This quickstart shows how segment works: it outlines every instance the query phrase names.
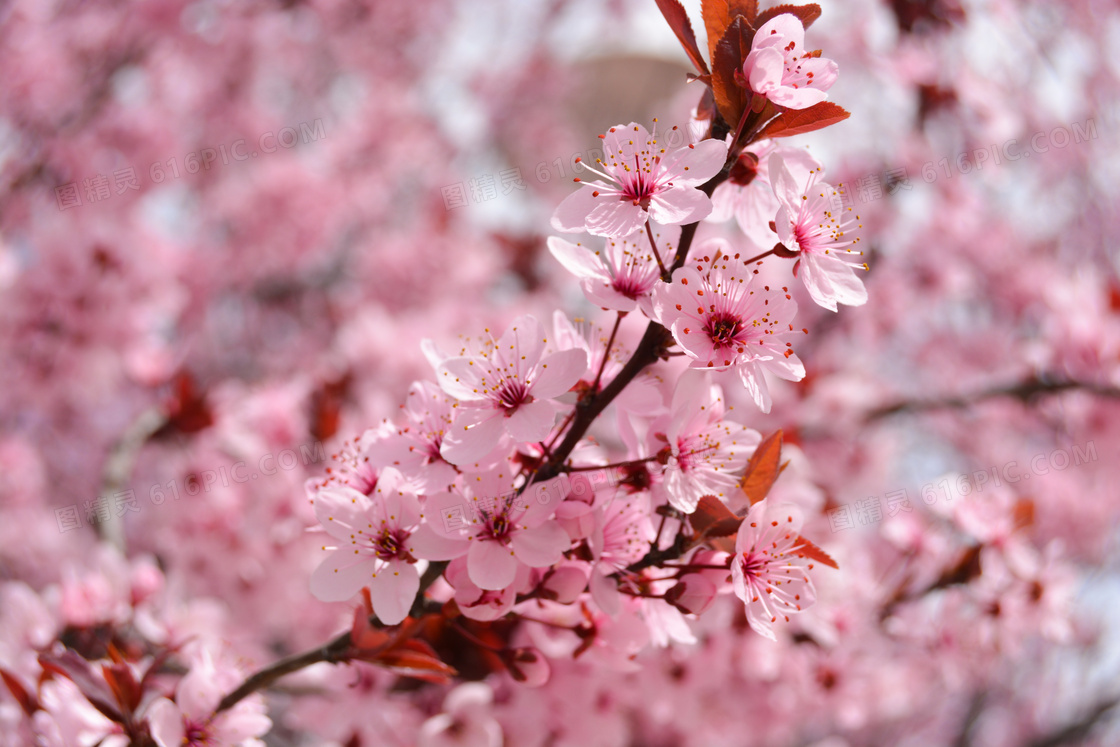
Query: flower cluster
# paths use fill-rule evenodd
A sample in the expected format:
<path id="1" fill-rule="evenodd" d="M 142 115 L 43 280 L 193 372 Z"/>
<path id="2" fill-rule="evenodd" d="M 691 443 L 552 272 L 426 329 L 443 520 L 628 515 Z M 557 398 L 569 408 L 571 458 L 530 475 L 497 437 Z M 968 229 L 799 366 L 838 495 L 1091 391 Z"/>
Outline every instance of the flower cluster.
<path id="1" fill-rule="evenodd" d="M 615 313 L 611 332 L 557 314 L 551 334 L 534 316 L 517 317 L 501 335 L 466 341 L 454 355 L 424 340 L 433 380 L 413 382 L 401 420 L 370 429 L 357 441 L 359 470 L 307 485 L 329 554 L 311 577 L 311 590 L 321 601 L 347 601 L 365 590 L 377 622 L 390 627 L 452 606 L 455 615 L 484 624 L 509 619 L 526 628 L 568 631 L 569 652 L 577 656 L 626 628 L 636 644 L 692 640 L 689 622 L 721 595 L 738 595 L 751 628 L 774 640 L 774 626 L 813 604 L 812 558 L 829 558 L 801 536 L 801 509 L 766 497 L 778 471 L 774 437 L 764 440 L 725 399 L 724 384 L 742 388 L 763 413 L 773 406 L 768 375 L 796 383 L 807 375 L 793 344 L 804 335 L 789 282 L 773 279 L 778 266 L 803 281 L 813 301 L 829 309 L 866 302 L 866 294 L 852 267 L 854 217 L 837 207 L 838 190 L 820 181 L 822 168 L 808 153 L 768 138 L 788 116 L 822 103 L 837 74 L 835 63 L 803 50 L 804 30 L 797 14 L 781 13 L 762 23 L 734 78 L 746 105 L 735 119 L 717 110 L 688 128 L 705 136 L 673 148 L 655 125 L 619 124 L 601 135 L 603 154 L 552 216 L 555 230 L 584 237 L 548 239 L 550 253 L 577 278 L 589 303 Z M 496 652 L 515 679 L 524 679 L 530 659 L 506 632 L 496 648 L 470 632 L 468 640 Z M 621 344 L 623 319 L 631 315 L 646 317 L 646 334 L 630 352 Z M 734 215 L 741 231 L 719 236 L 716 224 Z M 599 414 L 614 411 L 613 430 Z M 641 625 L 617 628 L 630 617 Z"/>

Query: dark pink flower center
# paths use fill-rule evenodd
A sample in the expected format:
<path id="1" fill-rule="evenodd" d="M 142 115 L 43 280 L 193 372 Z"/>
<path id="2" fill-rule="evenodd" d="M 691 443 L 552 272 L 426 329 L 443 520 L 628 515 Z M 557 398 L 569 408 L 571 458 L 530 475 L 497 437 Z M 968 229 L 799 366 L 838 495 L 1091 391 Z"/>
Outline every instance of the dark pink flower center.
<path id="1" fill-rule="evenodd" d="M 644 209 L 648 209 L 650 198 L 658 192 L 656 182 L 640 165 L 638 156 L 635 155 L 635 170 L 627 173 L 625 178 L 620 185 L 622 189 L 622 199 L 632 201 L 634 205 L 639 205 Z"/>
<path id="2" fill-rule="evenodd" d="M 384 530 L 381 535 L 374 540 L 373 548 L 378 558 L 386 561 L 395 559 L 407 554 L 403 550 L 405 537 L 401 533 L 388 530 Z"/>
<path id="3" fill-rule="evenodd" d="M 490 518 L 488 522 L 488 532 L 493 539 L 498 540 L 505 538 L 511 527 L 508 517 L 503 512 Z"/>
<path id="4" fill-rule="evenodd" d="M 184 734 L 185 744 L 191 747 L 201 747 L 211 744 L 209 731 L 207 724 L 188 721 L 185 725 Z"/>
<path id="5" fill-rule="evenodd" d="M 742 322 L 738 317 L 725 313 L 717 313 L 707 318 L 705 326 L 705 331 L 716 347 L 728 347 L 736 344 L 736 338 L 742 329 Z"/>
<path id="6" fill-rule="evenodd" d="M 519 406 L 526 403 L 530 398 L 526 384 L 516 379 L 511 379 L 502 383 L 499 392 L 498 398 L 500 406 L 506 410 L 505 414 L 508 418 Z"/>

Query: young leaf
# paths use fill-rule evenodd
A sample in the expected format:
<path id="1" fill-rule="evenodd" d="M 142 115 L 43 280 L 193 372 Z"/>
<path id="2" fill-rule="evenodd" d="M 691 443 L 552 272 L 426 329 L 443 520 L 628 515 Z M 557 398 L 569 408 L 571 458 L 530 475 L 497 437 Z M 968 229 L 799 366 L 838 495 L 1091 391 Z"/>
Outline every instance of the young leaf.
<path id="1" fill-rule="evenodd" d="M 748 463 L 740 485 L 752 505 L 764 499 L 773 485 L 781 471 L 780 456 L 782 441 L 782 432 L 780 429 L 761 441 Z"/>
<path id="2" fill-rule="evenodd" d="M 733 18 L 730 11 L 728 0 L 702 0 L 701 11 L 704 24 L 708 39 L 709 55 L 713 62 L 713 69 L 715 64 L 716 47 L 724 35 Z"/>
<path id="3" fill-rule="evenodd" d="M 694 513 L 688 516 L 690 523 L 700 537 L 723 537 L 734 535 L 743 521 L 733 513 L 721 502 L 715 496 L 705 495 L 700 500 Z"/>
<path id="4" fill-rule="evenodd" d="M 839 567 L 835 560 L 833 559 L 818 546 L 804 537 L 799 535 L 798 540 L 798 556 L 805 557 L 811 559 L 838 570 Z"/>
<path id="5" fill-rule="evenodd" d="M 15 675 L 0 667 L 0 677 L 24 712 L 29 718 L 33 717 L 35 712 L 40 708 L 33 694 L 29 693 Z"/>
<path id="6" fill-rule="evenodd" d="M 818 130 L 846 119 L 850 117 L 850 113 L 834 103 L 824 101 L 802 110 L 786 110 L 778 117 L 765 126 L 755 138 L 760 139 L 780 137 L 788 137 Z"/>
<path id="7" fill-rule="evenodd" d="M 658 6 L 670 27 L 682 45 L 692 63 L 703 74 L 708 74 L 708 68 L 704 56 L 699 49 L 697 41 L 686 12 L 677 0 L 656 0 Z"/>
<path id="8" fill-rule="evenodd" d="M 806 29 L 822 14 L 820 6 L 816 4 L 810 4 L 802 6 L 787 4 L 781 4 L 767 9 L 758 15 L 755 24 L 755 29 L 778 15 L 789 13 L 798 17 Z"/>
<path id="9" fill-rule="evenodd" d="M 731 22 L 715 47 L 712 60 L 712 88 L 717 109 L 729 127 L 735 128 L 739 122 L 747 103 L 747 92 L 736 80 L 736 73 L 741 71 L 745 57 L 749 54 L 754 31 L 744 18 L 738 17 Z"/>

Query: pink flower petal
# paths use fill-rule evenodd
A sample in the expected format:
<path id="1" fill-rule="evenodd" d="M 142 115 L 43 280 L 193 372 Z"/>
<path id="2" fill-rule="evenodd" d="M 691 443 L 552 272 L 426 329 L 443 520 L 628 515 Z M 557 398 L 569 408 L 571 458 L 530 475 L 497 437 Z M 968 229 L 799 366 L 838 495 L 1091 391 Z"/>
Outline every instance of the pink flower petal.
<path id="1" fill-rule="evenodd" d="M 415 531 L 411 533 L 408 542 L 409 553 L 417 558 L 432 561 L 452 560 L 466 554 L 469 548 L 469 542 L 457 536 L 443 536 L 433 527 L 438 526 L 442 527 L 446 524 L 454 524 L 443 520 L 447 516 L 438 513 L 427 518 L 432 524 L 423 524 Z M 458 498 L 457 505 L 463 506 L 462 500 Z M 460 519 L 466 520 L 465 512 Z"/>
<path id="2" fill-rule="evenodd" d="M 610 189 L 604 186 L 595 186 L 590 183 L 585 183 L 582 187 L 566 197 L 555 210 L 551 220 L 551 225 L 554 230 L 565 232 L 580 232 L 588 230 L 586 224 L 589 214 L 598 207 L 601 203 L 606 198 L 602 190 Z M 595 191 L 600 191 L 600 197 L 592 196 Z"/>
<path id="3" fill-rule="evenodd" d="M 494 358 L 496 362 L 513 363 L 512 368 L 502 367 L 503 373 L 508 376 L 511 369 L 518 378 L 524 382 L 526 373 L 540 361 L 545 345 L 545 336 L 540 323 L 532 316 L 524 315 L 516 318 L 497 341 Z"/>
<path id="4" fill-rule="evenodd" d="M 440 452 L 442 457 L 450 463 L 458 465 L 470 465 L 486 457 L 497 445 L 504 432 L 504 419 L 500 412 L 491 410 L 483 411 L 464 411 L 458 416 L 442 442 Z"/>
<path id="5" fill-rule="evenodd" d="M 468 574 L 471 581 L 480 588 L 486 590 L 502 590 L 511 585 L 516 576 L 519 563 L 512 550 L 495 541 L 477 539 L 471 542 L 467 557 Z"/>
<path id="6" fill-rule="evenodd" d="M 826 100 L 828 92 L 814 87 L 807 87 L 795 88 L 791 86 L 782 86 L 770 92 L 767 96 L 771 101 L 780 106 L 796 110 L 804 109 Z"/>
<path id="7" fill-rule="evenodd" d="M 572 243 L 556 237 L 550 237 L 547 242 L 549 250 L 562 266 L 578 278 L 589 279 L 609 284 L 611 279 L 597 253 L 585 246 Z"/>
<path id="8" fill-rule="evenodd" d="M 775 152 L 768 160 L 768 164 L 771 184 L 781 207 L 785 210 L 786 215 L 778 217 L 779 238 L 784 243 L 791 243 L 792 232 L 791 225 L 794 216 L 798 215 L 801 209 L 804 184 L 797 184 L 782 155 Z"/>
<path id="9" fill-rule="evenodd" d="M 504 423 L 505 429 L 512 439 L 519 443 L 534 443 L 544 440 L 550 433 L 556 417 L 556 410 L 552 404 L 546 401 L 536 401 L 520 405 L 509 417 L 497 418 Z M 582 351 L 578 351 L 582 356 Z"/>
<path id="10" fill-rule="evenodd" d="M 805 31 L 804 26 L 800 19 L 789 13 L 783 13 L 774 17 L 761 26 L 756 33 L 756 43 L 774 37 L 783 37 L 779 43 L 784 49 L 788 43 L 793 43 L 791 53 L 799 57 L 806 53 L 804 46 L 804 39 Z"/>
<path id="11" fill-rule="evenodd" d="M 391 560 L 370 582 L 370 597 L 376 615 L 385 625 L 396 625 L 406 617 L 419 590 L 419 575 L 414 565 L 398 560 Z"/>
<path id="12" fill-rule="evenodd" d="M 311 575 L 310 586 L 311 593 L 318 599 L 325 602 L 349 601 L 363 586 L 369 584 L 377 567 L 378 561 L 370 556 L 355 554 L 353 549 L 341 548 L 332 552 L 315 570 Z"/>
<path id="13" fill-rule="evenodd" d="M 768 386 L 757 361 L 750 362 L 741 364 L 738 368 L 740 379 L 750 395 L 763 413 L 770 413 L 772 402 Z"/>
<path id="14" fill-rule="evenodd" d="M 868 300 L 867 292 L 860 278 L 856 275 L 853 267 L 834 257 L 806 253 L 802 258 L 801 277 L 813 300 L 823 307 L 837 312 L 837 303 L 853 306 L 863 305 Z"/>
<path id="15" fill-rule="evenodd" d="M 316 518 L 333 538 L 349 541 L 353 528 L 364 527 L 368 524 L 372 503 L 369 497 L 351 487 L 342 485 L 332 485 L 318 491 L 313 501 Z"/>
<path id="16" fill-rule="evenodd" d="M 706 218 L 712 210 L 711 201 L 705 193 L 691 186 L 673 186 L 650 198 L 649 215 L 651 219 L 660 223 L 692 223 Z"/>
<path id="17" fill-rule="evenodd" d="M 159 747 L 181 747 L 185 738 L 185 729 L 182 715 L 174 703 L 164 697 L 154 701 L 147 711 L 147 717 L 151 736 Z"/>
<path id="18" fill-rule="evenodd" d="M 555 353 L 546 357 L 538 368 L 535 380 L 532 381 L 531 392 L 533 396 L 542 399 L 551 399 L 569 391 L 587 371 L 588 364 L 587 355 L 583 350 L 574 348 Z"/>
<path id="19" fill-rule="evenodd" d="M 768 47 L 751 50 L 744 63 L 744 73 L 748 80 L 751 88 L 755 92 L 768 97 L 780 87 L 785 64 L 783 54 L 775 49 Z"/>
<path id="20" fill-rule="evenodd" d="M 675 186 L 699 186 L 713 177 L 721 171 L 727 159 L 728 147 L 724 140 L 708 139 L 695 144 L 691 147 L 684 147 L 668 153 L 662 161 L 663 168 L 668 172 L 674 174 L 672 181 Z"/>
<path id="21" fill-rule="evenodd" d="M 628 199 L 617 197 L 612 198 L 602 195 L 586 218 L 586 229 L 594 235 L 609 237 L 624 237 L 643 227 L 648 217 L 646 211 Z"/>
<path id="22" fill-rule="evenodd" d="M 564 552 L 571 546 L 571 540 L 567 532 L 556 521 L 549 521 L 538 526 L 520 530 L 511 536 L 510 542 L 517 559 L 529 566 L 534 568 L 551 566 L 561 560 Z"/>
<path id="23" fill-rule="evenodd" d="M 484 388 L 480 384 L 480 378 L 483 374 L 483 370 L 475 359 L 471 357 L 454 357 L 443 361 L 437 368 L 437 381 L 444 392 L 462 401 L 479 401 L 485 399 Z"/>

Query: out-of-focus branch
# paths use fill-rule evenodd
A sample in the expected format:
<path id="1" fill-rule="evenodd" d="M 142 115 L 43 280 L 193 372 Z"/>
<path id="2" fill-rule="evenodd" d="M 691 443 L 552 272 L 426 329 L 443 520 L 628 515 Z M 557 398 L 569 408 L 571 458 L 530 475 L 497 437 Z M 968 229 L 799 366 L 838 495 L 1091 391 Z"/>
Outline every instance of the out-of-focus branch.
<path id="1" fill-rule="evenodd" d="M 1120 705 L 1120 698 L 1110 698 L 1099 702 L 1079 720 L 1048 734 L 1042 736 L 1029 743 L 1026 747 L 1058 747 L 1062 745 L 1080 743 L 1086 738 L 1094 727 L 1108 716 L 1109 712 Z"/>
<path id="2" fill-rule="evenodd" d="M 1019 383 L 995 387 L 968 394 L 932 399 L 907 400 L 873 410 L 867 414 L 866 421 L 872 421 L 897 414 L 928 411 L 942 409 L 965 409 L 988 399 L 1001 398 L 1014 398 L 1026 403 L 1041 396 L 1075 390 L 1087 392 L 1097 396 L 1112 398 L 1120 398 L 1120 388 L 1065 379 L 1050 379 L 1046 377 L 1033 377 Z"/>
<path id="3" fill-rule="evenodd" d="M 142 447 L 166 422 L 166 416 L 157 408 L 151 408 L 141 413 L 114 445 L 110 451 L 103 470 L 101 495 L 106 499 L 123 491 L 130 480 L 136 457 Z M 126 550 L 123 517 L 118 515 L 116 511 L 110 510 L 108 519 L 95 525 L 101 538 L 114 546 L 123 554 Z"/>
<path id="4" fill-rule="evenodd" d="M 638 346 L 623 368 L 602 391 L 595 393 L 578 403 L 571 426 L 564 439 L 538 471 L 534 480 L 538 482 L 553 478 L 563 471 L 563 465 L 596 418 L 641 371 L 661 358 L 672 339 L 668 329 L 651 320 Z M 683 226 L 674 262 L 668 270 L 669 274 L 683 265 L 698 227 L 698 222 Z M 729 167 L 725 166 L 723 170 L 699 188 L 710 197 L 715 188 L 728 179 Z"/>

